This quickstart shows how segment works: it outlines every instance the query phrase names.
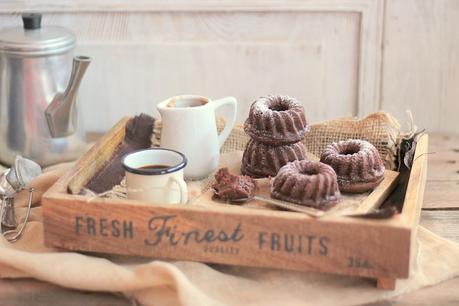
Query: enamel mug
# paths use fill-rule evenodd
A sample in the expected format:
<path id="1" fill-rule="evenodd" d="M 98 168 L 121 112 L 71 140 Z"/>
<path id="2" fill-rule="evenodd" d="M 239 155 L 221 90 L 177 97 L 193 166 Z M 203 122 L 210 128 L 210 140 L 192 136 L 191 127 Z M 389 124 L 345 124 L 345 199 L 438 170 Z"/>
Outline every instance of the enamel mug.
<path id="1" fill-rule="evenodd" d="M 184 180 L 183 170 L 187 164 L 187 159 L 182 153 L 170 150 L 159 148 L 152 148 L 134 152 L 127 155 L 122 159 L 122 164 L 126 171 L 126 183 L 128 199 L 132 199 L 154 204 L 187 204 L 188 196 L 187 186 Z"/>

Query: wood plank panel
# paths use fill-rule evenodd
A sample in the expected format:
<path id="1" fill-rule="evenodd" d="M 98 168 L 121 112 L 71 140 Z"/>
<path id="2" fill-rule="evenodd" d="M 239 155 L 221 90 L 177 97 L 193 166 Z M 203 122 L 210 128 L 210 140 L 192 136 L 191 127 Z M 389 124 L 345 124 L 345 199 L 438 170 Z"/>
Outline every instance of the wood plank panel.
<path id="1" fill-rule="evenodd" d="M 245 10 L 258 11 L 265 11 L 268 6 L 272 10 L 286 10 L 294 8 L 305 8 L 326 11 L 356 11 L 356 9 L 365 10 L 372 10 L 375 8 L 374 4 L 381 1 L 365 0 L 261 0 L 178 0 L 174 1 L 166 0 L 23 0 L 19 1 L 15 0 L 3 0 L 0 4 L 0 12 L 23 11 L 69 12 L 86 12 L 90 11 L 95 12 L 114 12 L 125 11 L 129 12 L 148 11 L 215 11 L 217 7 L 219 10 L 240 11 L 242 6 Z"/>
<path id="2" fill-rule="evenodd" d="M 432 167 L 429 170 L 429 181 L 455 181 L 459 180 L 459 164 L 456 160 L 451 157 L 445 156 L 439 156 L 438 154 L 436 158 L 432 153 L 432 156 L 429 156 L 429 167 Z"/>
<path id="3" fill-rule="evenodd" d="M 382 87 L 382 108 L 395 114 L 400 118 L 405 118 L 405 109 L 412 109 L 417 125 L 427 128 L 429 132 L 436 131 L 455 133 L 459 130 L 459 122 L 456 117 L 459 112 L 458 98 L 459 94 L 459 42 L 459 2 L 455 0 L 438 1 L 434 0 L 386 0 L 385 23 Z"/>
<path id="4" fill-rule="evenodd" d="M 427 181 L 424 199 L 423 209 L 455 209 L 459 210 L 459 180 L 451 181 Z"/>
<path id="5" fill-rule="evenodd" d="M 425 227 L 435 233 L 445 238 L 450 239 L 454 241 L 459 243 L 459 211 L 427 211 L 423 210 L 421 214 L 421 220 L 420 225 Z"/>
<path id="6" fill-rule="evenodd" d="M 87 292 L 63 288 L 47 283 L 35 280 L 27 279 L 19 279 L 17 280 L 0 280 L 0 303 L 11 306 L 21 306 L 32 305 L 37 306 L 60 305 L 74 306 L 78 305 L 97 306 L 107 305 L 114 306 L 121 306 L 136 305 L 122 296 L 108 293 L 94 292 Z M 429 306 L 433 305 L 452 306 L 457 306 L 459 303 L 459 292 L 457 289 L 459 285 L 459 278 L 455 278 L 431 287 L 424 288 L 392 299 L 366 304 L 361 306 Z"/>
<path id="7" fill-rule="evenodd" d="M 430 134 L 431 138 L 430 147 L 431 150 L 436 151 L 440 151 L 440 152 L 445 149 L 450 150 L 456 153 L 459 153 L 459 135 L 455 134 L 433 133 L 435 134 Z"/>
<path id="8" fill-rule="evenodd" d="M 459 278 L 455 278 L 441 283 L 437 285 L 420 289 L 410 293 L 405 294 L 399 297 L 388 300 L 365 304 L 360 306 L 430 306 L 434 305 L 451 306 L 455 306 L 459 305 L 459 292 L 457 289 L 459 286 Z"/>
<path id="9" fill-rule="evenodd" d="M 129 301 L 120 294 L 116 294 L 97 292 L 86 292 L 64 288 L 40 281 L 29 279 L 0 279 L 0 305 L 17 306 L 25 306 L 29 305 L 40 306 L 56 305 L 77 306 L 83 305 L 88 306 L 123 306 L 136 305 Z"/>
<path id="10" fill-rule="evenodd" d="M 307 108 L 308 117 L 313 121 L 358 114 L 362 115 L 376 110 L 378 105 L 382 30 L 382 1 L 362 0 L 290 1 L 223 1 L 191 0 L 175 2 L 173 6 L 167 1 L 68 1 L 42 0 L 34 3 L 27 1 L 5 1 L 0 4 L 0 26 L 19 24 L 18 16 L 10 12 L 37 10 L 46 11 L 42 24 L 61 25 L 73 29 L 79 38 L 78 52 L 90 55 L 95 59 L 82 84 L 80 97 L 82 116 L 87 130 L 107 130 L 121 117 L 143 111 L 157 115 L 153 105 L 169 96 L 185 93 L 198 93 L 215 98 L 227 95 L 235 95 L 240 103 L 238 120 L 242 122 L 247 115 L 249 104 L 258 96 L 270 94 L 287 94 L 299 98 Z"/>
<path id="11" fill-rule="evenodd" d="M 459 209 L 459 137 L 454 135 L 436 134 L 430 136 L 429 151 L 430 153 L 428 157 L 429 168 L 424 199 L 423 209 Z"/>
<path id="12" fill-rule="evenodd" d="M 170 96 L 191 93 L 217 98 L 234 94 L 239 101 L 238 120 L 243 122 L 251 102 L 260 95 L 275 94 L 287 94 L 301 99 L 308 111 L 308 117 L 315 121 L 340 116 L 356 115 L 357 111 L 359 25 L 360 21 L 358 14 L 336 14 L 286 13 L 143 13 L 83 14 L 79 15 L 55 14 L 44 17 L 50 24 L 60 24 L 76 30 L 80 44 L 76 52 L 91 55 L 94 60 L 83 82 L 80 96 L 82 116 L 87 130 L 106 130 L 122 116 L 145 112 L 159 116 L 154 105 Z"/>
<path id="13" fill-rule="evenodd" d="M 459 181 L 459 150 L 454 147 L 448 147 L 445 145 L 441 146 L 430 145 L 428 152 L 429 172 L 428 181 Z"/>

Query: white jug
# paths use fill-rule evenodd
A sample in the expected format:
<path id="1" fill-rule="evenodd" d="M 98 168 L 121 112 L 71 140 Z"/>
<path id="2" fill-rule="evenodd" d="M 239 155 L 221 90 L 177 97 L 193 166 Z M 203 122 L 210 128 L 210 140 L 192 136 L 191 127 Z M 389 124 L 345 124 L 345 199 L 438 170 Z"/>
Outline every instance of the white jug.
<path id="1" fill-rule="evenodd" d="M 200 179 L 205 177 L 217 169 L 219 162 L 220 149 L 229 135 L 234 125 L 236 119 L 237 101 L 234 97 L 227 97 L 213 101 L 205 97 L 194 95 L 181 95 L 166 100 L 158 104 L 157 107 L 162 119 L 161 147 L 175 150 L 185 154 L 188 160 L 188 164 L 184 170 L 185 177 L 188 179 Z M 224 130 L 218 135 L 216 123 L 215 111 L 226 104 L 229 107 L 228 116 Z"/>

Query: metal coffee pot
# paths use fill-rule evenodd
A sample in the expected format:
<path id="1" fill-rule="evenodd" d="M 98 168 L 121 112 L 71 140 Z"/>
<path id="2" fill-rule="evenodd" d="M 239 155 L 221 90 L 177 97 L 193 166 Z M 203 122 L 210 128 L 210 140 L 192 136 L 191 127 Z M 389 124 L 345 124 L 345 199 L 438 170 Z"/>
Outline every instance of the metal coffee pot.
<path id="1" fill-rule="evenodd" d="M 23 27 L 14 27 L 2 29 L 0 33 L 0 163 L 12 165 L 17 154 L 31 159 L 44 166 L 75 159 L 88 147 L 83 141 L 81 125 L 78 124 L 78 113 L 76 105 L 76 96 L 83 76 L 90 62 L 90 58 L 85 56 L 72 57 L 76 42 L 76 36 L 69 30 L 62 27 L 51 26 L 41 27 L 41 14 L 28 14 L 22 16 L 23 22 Z"/>

